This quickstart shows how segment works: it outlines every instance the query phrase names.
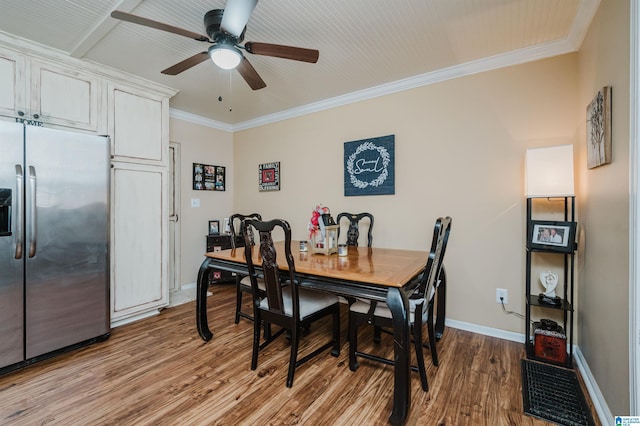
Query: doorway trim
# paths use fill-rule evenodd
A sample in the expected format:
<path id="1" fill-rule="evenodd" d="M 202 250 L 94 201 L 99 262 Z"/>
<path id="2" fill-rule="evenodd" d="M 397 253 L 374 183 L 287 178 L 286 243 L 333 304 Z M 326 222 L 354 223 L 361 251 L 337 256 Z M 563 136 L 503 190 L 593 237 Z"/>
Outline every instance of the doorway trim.
<path id="1" fill-rule="evenodd" d="M 170 142 L 169 149 L 169 182 L 168 186 L 169 222 L 169 287 L 170 291 L 181 291 L 181 261 L 181 225 L 179 221 L 180 216 L 181 184 L 181 147 L 180 143 Z"/>
<path id="2" fill-rule="evenodd" d="M 638 171 L 638 167 L 640 163 L 639 135 L 640 105 L 640 78 L 639 74 L 640 66 L 640 8 L 636 1 L 631 1 L 630 44 L 630 138 L 629 168 L 630 178 L 630 209 L 629 274 L 629 359 L 630 381 L 629 385 L 630 401 L 630 415 L 636 416 L 640 414 L 640 286 L 640 254 L 637 250 L 640 246 L 640 210 L 638 189 L 640 188 L 640 177 Z"/>

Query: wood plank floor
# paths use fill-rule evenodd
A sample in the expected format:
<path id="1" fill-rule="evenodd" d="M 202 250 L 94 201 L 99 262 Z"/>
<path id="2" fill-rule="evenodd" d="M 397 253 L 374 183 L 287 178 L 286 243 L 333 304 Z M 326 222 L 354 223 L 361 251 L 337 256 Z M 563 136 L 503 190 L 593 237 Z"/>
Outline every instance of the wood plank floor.
<path id="1" fill-rule="evenodd" d="M 359 371 L 351 372 L 348 367 L 348 344 L 345 340 L 347 320 L 346 305 L 342 313 L 342 351 L 338 358 L 323 354 L 297 369 L 293 389 L 285 388 L 288 358 L 287 341 L 281 338 L 260 354 L 258 370 L 250 371 L 252 324 L 244 319 L 237 325 L 233 323 L 235 292 L 233 284 L 213 287 L 209 303 L 209 321 L 215 338 L 206 344 L 199 338 L 195 325 L 195 301 L 163 310 L 160 315 L 114 329 L 108 340 L 0 377 L 0 425 L 386 425 L 391 409 L 393 386 L 392 367 L 360 359 Z M 435 368 L 426 354 L 430 392 L 421 391 L 418 374 L 412 373 L 412 403 L 407 425 L 544 425 L 548 423 L 523 414 L 521 390 L 520 359 L 525 356 L 522 344 L 448 328 L 438 346 L 440 366 Z M 390 355 L 392 351 L 392 336 L 384 335 L 381 345 L 373 346 L 371 328 L 363 327 L 359 336 L 360 348 Z M 302 343 L 302 354 L 316 341 L 324 340 L 330 333 L 328 321 L 313 327 Z"/>

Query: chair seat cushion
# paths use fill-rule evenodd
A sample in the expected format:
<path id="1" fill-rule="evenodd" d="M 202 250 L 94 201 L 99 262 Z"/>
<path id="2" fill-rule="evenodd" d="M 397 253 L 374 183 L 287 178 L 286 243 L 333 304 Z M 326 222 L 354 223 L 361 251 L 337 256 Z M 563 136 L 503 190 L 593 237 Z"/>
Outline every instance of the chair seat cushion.
<path id="1" fill-rule="evenodd" d="M 249 276 L 244 276 L 240 281 L 241 284 L 247 286 L 247 287 L 251 287 L 251 281 Z M 266 290 L 266 287 L 263 279 L 261 278 L 257 278 L 258 288 L 261 290 Z"/>
<path id="2" fill-rule="evenodd" d="M 311 290 L 302 288 L 298 288 L 300 312 L 300 319 L 303 319 L 310 315 L 334 304 L 338 303 L 338 297 L 329 293 Z M 291 286 L 287 286 L 282 289 L 284 307 L 286 315 L 291 316 L 292 314 L 292 307 Z M 269 310 L 268 299 L 264 297 L 260 304 L 260 309 Z"/>
<path id="3" fill-rule="evenodd" d="M 390 310 L 385 302 L 378 301 L 376 305 L 373 315 L 377 317 L 386 318 L 392 319 L 392 315 Z M 354 312 L 366 315 L 369 311 L 370 307 L 370 302 L 358 299 L 356 302 L 351 305 L 350 310 Z M 415 312 L 416 306 L 425 299 L 409 299 L 410 309 L 410 323 L 415 323 Z M 426 319 L 426 312 L 423 312 L 423 321 L 427 320 Z"/>

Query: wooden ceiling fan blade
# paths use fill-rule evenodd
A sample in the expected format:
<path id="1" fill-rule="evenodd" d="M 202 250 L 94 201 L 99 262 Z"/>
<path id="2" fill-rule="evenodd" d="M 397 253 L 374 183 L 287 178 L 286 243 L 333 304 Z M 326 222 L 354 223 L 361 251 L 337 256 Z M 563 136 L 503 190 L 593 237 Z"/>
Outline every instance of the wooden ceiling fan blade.
<path id="1" fill-rule="evenodd" d="M 223 16 L 220 25 L 221 30 L 236 37 L 240 37 L 258 1 L 259 0 L 227 0 L 224 10 Z"/>
<path id="2" fill-rule="evenodd" d="M 170 75 L 176 75 L 191 68 L 192 67 L 201 63 L 210 58 L 207 52 L 201 52 L 190 57 L 160 72 L 163 74 Z"/>
<path id="3" fill-rule="evenodd" d="M 117 19 L 153 28 L 183 36 L 200 41 L 212 42 L 209 38 L 203 35 L 180 28 L 159 22 L 138 16 L 116 10 L 111 13 L 111 17 Z"/>
<path id="4" fill-rule="evenodd" d="M 240 63 L 236 68 L 240 74 L 251 88 L 253 90 L 258 90 L 266 87 L 266 83 L 262 79 L 254 68 L 247 59 L 243 57 L 242 61 Z"/>
<path id="5" fill-rule="evenodd" d="M 308 49 L 304 48 L 281 45 L 267 43 L 253 42 L 247 42 L 244 47 L 247 52 L 254 54 L 288 59 L 312 63 L 316 63 L 319 57 L 319 51 L 314 49 Z"/>

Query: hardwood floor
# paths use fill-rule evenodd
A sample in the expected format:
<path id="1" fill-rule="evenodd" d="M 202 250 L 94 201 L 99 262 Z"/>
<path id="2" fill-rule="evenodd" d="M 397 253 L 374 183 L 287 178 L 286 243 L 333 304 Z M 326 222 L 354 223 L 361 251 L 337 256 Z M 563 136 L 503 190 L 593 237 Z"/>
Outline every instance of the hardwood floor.
<path id="1" fill-rule="evenodd" d="M 235 296 L 233 284 L 213 287 L 208 318 L 215 337 L 207 344 L 198 337 L 195 324 L 195 302 L 166 309 L 157 316 L 114 329 L 108 340 L 0 377 L 0 424 L 5 425 L 331 425 L 386 425 L 391 409 L 393 386 L 392 367 L 361 359 L 359 371 L 351 372 L 348 367 L 347 311 L 344 305 L 342 320 L 342 350 L 338 359 L 324 353 L 297 369 L 293 389 L 285 388 L 288 358 L 287 340 L 281 338 L 260 354 L 257 371 L 250 371 L 252 324 L 244 319 L 237 325 L 233 323 Z M 406 425 L 544 425 L 548 423 L 523 414 L 519 360 L 525 356 L 522 344 L 448 328 L 439 345 L 440 367 L 434 367 L 427 352 L 426 359 L 430 392 L 421 391 L 418 373 L 412 373 L 412 404 Z M 362 327 L 359 339 L 360 348 L 390 355 L 393 349 L 391 336 L 383 334 L 382 344 L 373 346 L 371 327 Z M 301 354 L 306 353 L 319 334 L 330 334 L 329 320 L 314 326 L 301 343 Z"/>

